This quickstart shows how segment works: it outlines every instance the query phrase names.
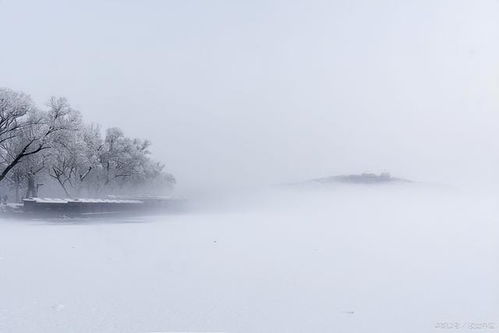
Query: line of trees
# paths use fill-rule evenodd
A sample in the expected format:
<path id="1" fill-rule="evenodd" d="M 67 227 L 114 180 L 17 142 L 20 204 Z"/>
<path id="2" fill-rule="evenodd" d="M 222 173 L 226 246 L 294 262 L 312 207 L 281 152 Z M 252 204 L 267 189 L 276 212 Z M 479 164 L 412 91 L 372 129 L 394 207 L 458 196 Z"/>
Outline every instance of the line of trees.
<path id="1" fill-rule="evenodd" d="M 41 180 L 49 188 L 58 187 L 66 197 L 93 196 L 101 196 L 111 194 L 158 194 L 173 187 L 175 180 L 172 175 L 164 171 L 164 165 L 150 158 L 150 141 L 126 137 L 120 128 L 108 128 L 103 135 L 99 126 L 85 123 L 80 113 L 72 107 L 65 98 L 51 98 L 44 109 L 38 108 L 27 94 L 0 87 L 0 187 L 9 189 L 14 192 L 17 201 L 22 197 L 37 197 Z"/>

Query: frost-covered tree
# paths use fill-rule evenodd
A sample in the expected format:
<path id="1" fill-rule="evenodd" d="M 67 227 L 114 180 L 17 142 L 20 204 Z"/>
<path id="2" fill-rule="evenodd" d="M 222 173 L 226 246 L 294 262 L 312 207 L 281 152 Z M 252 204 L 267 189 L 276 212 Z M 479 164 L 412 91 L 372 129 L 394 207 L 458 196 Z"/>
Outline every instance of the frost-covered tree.
<path id="1" fill-rule="evenodd" d="M 24 158 L 37 153 L 44 148 L 35 144 L 36 139 L 35 128 L 39 128 L 42 120 L 29 96 L 23 93 L 13 91 L 9 89 L 2 88 L 0 91 L 0 182 L 4 180 L 12 169 L 18 165 Z"/>
<path id="2" fill-rule="evenodd" d="M 79 112 L 72 108 L 65 98 L 51 98 L 45 110 L 38 109 L 26 94 L 6 89 L 0 89 L 0 184 L 5 185 L 5 179 L 16 192 L 16 198 L 20 197 L 20 191 L 26 189 L 26 197 L 33 197 L 38 195 L 38 180 L 46 177 L 58 185 L 68 197 L 79 196 L 83 190 L 89 193 L 102 195 L 120 192 L 154 191 L 159 193 L 161 189 L 170 188 L 176 183 L 173 176 L 165 172 L 162 164 L 152 160 L 149 153 L 150 142 L 146 140 L 128 138 L 120 128 L 107 129 L 104 139 L 98 126 L 85 124 Z"/>
<path id="3" fill-rule="evenodd" d="M 0 144 L 14 138 L 19 130 L 28 125 L 26 121 L 26 116 L 35 109 L 34 105 L 29 96 L 23 93 L 4 88 L 0 88 Z"/>
<path id="4" fill-rule="evenodd" d="M 23 93 L 19 93 L 6 89 L 0 89 L 0 133 L 0 182 L 2 182 L 15 167 L 24 160 L 43 151 L 51 148 L 51 143 L 55 136 L 70 129 L 71 119 L 72 115 L 67 108 L 62 107 L 61 100 L 52 98 L 50 102 L 48 111 L 41 111 L 36 108 L 29 97 Z M 33 179 L 29 179 L 30 185 Z"/>
<path id="5" fill-rule="evenodd" d="M 133 139 L 126 137 L 121 129 L 117 128 L 111 128 L 106 131 L 104 143 L 99 155 L 100 169 L 100 179 L 101 187 L 106 188 L 111 188 L 122 187 L 128 184 L 137 184 L 147 177 L 152 165 L 149 157 L 150 153 L 148 149 L 151 143 L 147 140 Z"/>
<path id="6" fill-rule="evenodd" d="M 98 166 L 98 155 L 99 151 L 102 147 L 102 141 L 98 127 L 85 125 L 78 120 L 74 125 L 74 130 L 57 138 L 54 142 L 50 165 L 48 172 L 51 177 L 56 180 L 68 197 L 72 197 L 79 194 Z"/>
<path id="7" fill-rule="evenodd" d="M 14 190 L 16 202 L 19 201 L 23 191 L 26 191 L 24 195 L 26 197 L 33 197 L 37 196 L 38 188 L 37 179 L 41 174 L 43 178 L 43 173 L 45 169 L 47 159 L 44 153 L 34 154 L 26 157 L 14 167 L 8 175 L 6 179 L 9 183 L 9 187 Z"/>

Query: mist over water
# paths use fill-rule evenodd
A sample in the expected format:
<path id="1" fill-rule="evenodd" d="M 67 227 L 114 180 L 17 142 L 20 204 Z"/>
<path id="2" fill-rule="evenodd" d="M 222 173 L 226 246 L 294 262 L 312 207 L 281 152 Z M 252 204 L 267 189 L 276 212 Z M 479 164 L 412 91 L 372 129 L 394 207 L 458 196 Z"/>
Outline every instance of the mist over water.
<path id="1" fill-rule="evenodd" d="M 306 189 L 274 188 L 194 199 L 182 214 L 87 221 L 0 221 L 0 248 L 0 332 L 63 332 L 114 331 L 119 332 L 180 331 L 270 332 L 336 331 L 349 332 L 438 332 L 438 322 L 480 323 L 497 321 L 499 270 L 497 264 L 499 249 L 497 241 L 499 210 L 496 196 L 484 191 L 475 193 L 433 186 L 404 184 L 396 185 L 311 187 Z"/>
<path id="2" fill-rule="evenodd" d="M 75 117 L 68 135 L 48 142 L 38 126 L 18 126 L 17 132 L 36 136 L 42 150 L 19 175 L 17 185 L 38 190 L 33 171 L 39 169 L 40 196 L 92 196 L 134 199 L 146 198 L 145 192 L 185 199 L 184 209 L 107 217 L 14 217 L 13 190 L 8 176 L 0 187 L 1 194 L 10 193 L 10 206 L 0 208 L 0 333 L 177 332 L 327 332 L 354 333 L 499 332 L 499 43 L 499 0 L 425 0 L 413 1 L 371 0 L 133 1 L 0 0 L 1 51 L 0 56 L 0 90 L 8 97 L 22 96 L 35 111 L 47 110 L 46 101 L 55 95 Z M 50 167 L 67 166 L 65 156 L 76 162 L 65 182 L 92 182 L 85 194 L 77 186 L 72 191 L 50 189 Z M 386 172 L 409 183 L 373 175 L 373 182 L 319 183 L 313 179 Z M 0 148 L 0 172 L 15 158 L 26 142 Z M 16 141 L 20 137 L 5 126 L 2 139 Z M 161 178 L 175 191 L 152 192 L 153 187 L 163 188 Z M 116 166 L 135 166 L 127 177 Z M 46 155 L 57 141 L 61 150 Z M 100 136 L 99 126 L 113 134 Z M 97 201 L 93 197 L 85 202 L 87 208 Z M 65 133 L 67 125 L 54 128 Z"/>
<path id="3" fill-rule="evenodd" d="M 63 96 L 91 122 L 99 123 L 105 128 L 119 126 L 130 136 L 151 139 L 154 157 L 161 159 L 178 181 L 178 190 L 192 190 L 280 183 L 341 174 L 388 171 L 413 180 L 450 183 L 499 181 L 497 174 L 499 159 L 498 115 L 499 39 L 499 2 L 492 0 L 426 0 L 410 2 L 354 0 L 314 1 L 252 1 L 247 3 L 226 1 L 103 1 L 90 0 L 76 4 L 63 1 L 3 0 L 0 5 L 0 27 L 10 51 L 0 53 L 0 85 L 29 93 L 40 106 L 51 96 Z"/>

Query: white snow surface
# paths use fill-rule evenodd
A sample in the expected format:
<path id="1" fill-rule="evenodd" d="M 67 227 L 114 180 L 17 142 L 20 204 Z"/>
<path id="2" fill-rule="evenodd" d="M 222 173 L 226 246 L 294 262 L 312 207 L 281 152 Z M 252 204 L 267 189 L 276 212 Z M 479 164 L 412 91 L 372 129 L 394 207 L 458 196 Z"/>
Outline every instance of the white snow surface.
<path id="1" fill-rule="evenodd" d="M 142 203 L 142 201 L 138 200 L 133 200 L 111 199 L 98 199 L 88 198 L 72 199 L 50 198 L 31 198 L 29 199 L 25 199 L 25 201 L 33 201 L 37 203 L 67 203 L 71 202 L 86 203 Z"/>
<path id="2" fill-rule="evenodd" d="M 0 332 L 246 332 L 383 332 L 497 332 L 499 324 L 499 208 L 497 196 L 489 193 L 469 193 L 439 189 L 428 189 L 403 186 L 359 186 L 327 190 L 281 191 L 223 196 L 217 195 L 182 214 L 114 220 L 0 220 Z M 436 327 L 443 322 L 464 325 L 458 330 L 443 330 Z M 487 330 L 475 330 L 466 323 L 493 323 Z"/>

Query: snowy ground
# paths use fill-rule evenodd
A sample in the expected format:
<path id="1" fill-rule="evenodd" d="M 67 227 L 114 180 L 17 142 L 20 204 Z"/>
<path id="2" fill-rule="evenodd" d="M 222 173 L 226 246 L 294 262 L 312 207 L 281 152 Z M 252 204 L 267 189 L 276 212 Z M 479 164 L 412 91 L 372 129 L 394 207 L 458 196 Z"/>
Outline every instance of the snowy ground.
<path id="1" fill-rule="evenodd" d="M 0 332 L 166 332 L 170 331 L 223 332 L 418 332 L 499 332 L 499 207 L 497 197 L 481 193 L 472 195 L 443 189 L 401 188 L 392 186 L 360 187 L 324 191 L 314 191 L 265 193 L 215 200 L 186 214 L 115 221 L 18 221 L 0 220 Z"/>

